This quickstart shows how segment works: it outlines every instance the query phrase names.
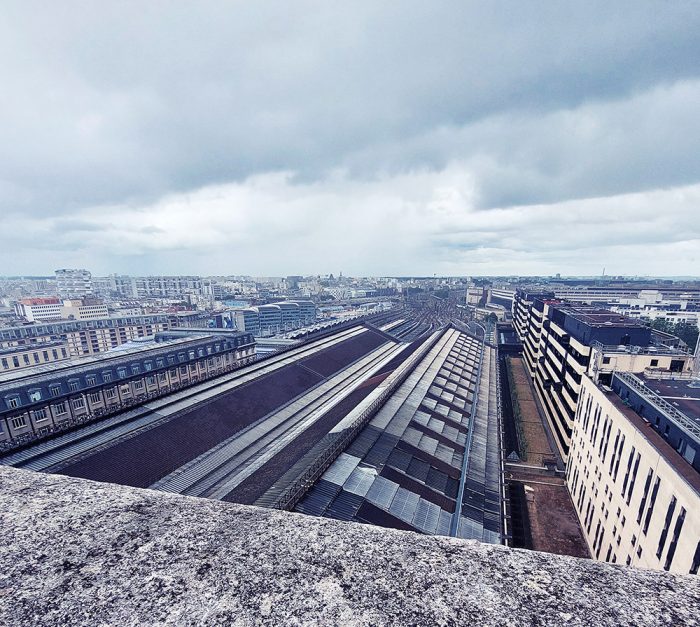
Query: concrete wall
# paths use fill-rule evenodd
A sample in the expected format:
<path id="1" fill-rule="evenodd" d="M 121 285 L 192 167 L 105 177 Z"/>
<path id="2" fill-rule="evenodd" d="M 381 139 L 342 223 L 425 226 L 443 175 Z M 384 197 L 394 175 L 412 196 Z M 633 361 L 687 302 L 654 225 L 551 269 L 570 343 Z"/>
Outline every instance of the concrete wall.
<path id="1" fill-rule="evenodd" d="M 614 566 L 577 559 L 323 519 L 0 467 L 0 566 L 1 578 L 0 625 L 184 624 L 359 625 L 696 625 L 700 591 L 697 578 Z"/>

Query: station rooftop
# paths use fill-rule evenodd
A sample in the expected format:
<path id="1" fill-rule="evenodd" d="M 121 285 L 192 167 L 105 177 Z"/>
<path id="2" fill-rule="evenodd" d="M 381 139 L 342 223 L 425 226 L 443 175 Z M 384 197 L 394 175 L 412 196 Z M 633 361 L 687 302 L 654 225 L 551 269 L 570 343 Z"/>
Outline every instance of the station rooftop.
<path id="1" fill-rule="evenodd" d="M 434 334 L 403 382 L 389 395 L 382 407 L 296 506 L 297 512 L 440 535 L 453 535 L 497 543 L 501 540 L 500 454 L 495 383 L 495 351 L 488 346 L 483 351 L 481 341 L 469 333 L 450 328 Z"/>
<path id="2" fill-rule="evenodd" d="M 260 496 L 260 491 L 298 460 L 343 417 L 337 411 L 342 401 L 410 346 L 396 341 L 380 331 L 360 323 L 308 341 L 230 372 L 199 383 L 3 457 L 0 462 L 21 467 L 123 484 L 207 497 L 247 502 Z"/>

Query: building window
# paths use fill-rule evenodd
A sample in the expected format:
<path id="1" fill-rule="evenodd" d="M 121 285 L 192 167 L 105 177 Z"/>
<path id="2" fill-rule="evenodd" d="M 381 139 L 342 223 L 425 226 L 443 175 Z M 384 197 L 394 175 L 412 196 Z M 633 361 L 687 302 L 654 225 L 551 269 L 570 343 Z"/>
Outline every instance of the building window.
<path id="1" fill-rule="evenodd" d="M 102 399 L 99 393 L 91 393 L 90 392 L 89 397 L 91 403 L 100 403 Z"/>
<path id="2" fill-rule="evenodd" d="M 90 386 L 95 385 L 96 381 L 96 377 L 93 375 L 91 375 L 86 377 L 86 382 L 88 386 Z"/>
<path id="3" fill-rule="evenodd" d="M 60 385 L 50 386 L 50 393 L 52 397 L 56 397 L 60 396 L 61 392 L 61 390 Z"/>
<path id="4" fill-rule="evenodd" d="M 26 418 L 23 416 L 18 416 L 20 417 L 15 417 L 11 419 L 11 423 L 13 427 L 13 428 L 17 429 L 21 428 L 26 427 Z"/>
<path id="5" fill-rule="evenodd" d="M 103 375 L 103 381 L 106 382 L 111 382 L 112 378 L 111 372 L 104 372 Z"/>
<path id="6" fill-rule="evenodd" d="M 83 398 L 76 398 L 71 401 L 72 407 L 75 409 L 79 409 L 84 408 L 85 404 Z"/>
<path id="7" fill-rule="evenodd" d="M 30 402 L 36 402 L 41 400 L 42 396 L 40 391 L 38 390 L 33 390 L 29 392 L 29 398 Z"/>
<path id="8" fill-rule="evenodd" d="M 642 531 L 645 535 L 647 534 L 653 512 L 660 484 L 660 479 L 661 478 L 657 477 L 653 487 L 649 505 L 644 522 Z"/>
<path id="9" fill-rule="evenodd" d="M 107 398 L 110 399 L 114 398 L 116 396 L 116 392 L 115 388 L 109 388 L 111 389 L 107 389 L 105 392 Z"/>
<path id="10" fill-rule="evenodd" d="M 37 410 L 36 409 L 33 413 L 34 420 L 38 422 L 46 419 L 47 417 L 46 411 L 45 407 Z"/>
<path id="11" fill-rule="evenodd" d="M 675 509 L 677 500 L 675 496 L 672 496 L 671 500 L 668 507 L 665 519 L 663 528 L 660 536 L 656 554 L 657 558 L 660 558 L 664 550 L 668 532 L 670 525 Z"/>
<path id="12" fill-rule="evenodd" d="M 79 388 L 79 382 L 75 380 L 69 382 L 69 389 L 72 391 L 77 391 Z"/>
<path id="13" fill-rule="evenodd" d="M 692 563 L 689 574 L 697 574 L 700 567 L 700 540 L 696 547 Z"/>
<path id="14" fill-rule="evenodd" d="M 609 364 L 611 360 L 611 358 L 609 357 L 603 357 L 603 364 Z"/>
<path id="15" fill-rule="evenodd" d="M 18 397 L 11 397 L 6 399 L 6 403 L 8 407 L 8 408 L 13 409 L 19 407 L 20 403 L 20 402 Z"/>
<path id="16" fill-rule="evenodd" d="M 657 359 L 652 359 L 650 362 L 650 366 L 653 367 L 654 367 L 658 366 L 659 360 Z"/>
<path id="17" fill-rule="evenodd" d="M 117 372 L 118 376 L 118 377 L 123 378 L 127 376 L 126 369 L 124 368 L 118 368 Z"/>
<path id="18" fill-rule="evenodd" d="M 135 387 L 138 391 L 139 390 L 143 389 L 144 385 L 143 380 L 139 380 L 135 382 Z"/>
<path id="19" fill-rule="evenodd" d="M 59 402 L 54 406 L 55 412 L 57 415 L 61 415 L 66 413 L 66 406 L 65 402 Z"/>
<path id="20" fill-rule="evenodd" d="M 154 376 L 151 376 L 147 377 L 147 384 L 150 385 L 155 385 L 156 383 L 156 381 Z"/>
<path id="21" fill-rule="evenodd" d="M 135 364 L 131 366 L 132 373 L 135 374 L 139 374 L 140 372 L 140 366 L 137 364 Z"/>

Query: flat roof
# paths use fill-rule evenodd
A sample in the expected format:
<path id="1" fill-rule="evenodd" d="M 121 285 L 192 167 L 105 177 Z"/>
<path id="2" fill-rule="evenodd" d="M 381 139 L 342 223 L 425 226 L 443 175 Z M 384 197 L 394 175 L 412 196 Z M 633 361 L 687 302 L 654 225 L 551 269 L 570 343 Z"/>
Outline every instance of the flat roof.
<path id="1" fill-rule="evenodd" d="M 586 306 L 567 305 L 556 306 L 557 310 L 575 319 L 592 327 L 636 327 L 641 328 L 647 326 L 638 321 L 620 314 L 605 309 Z"/>
<path id="2" fill-rule="evenodd" d="M 661 380 L 641 375 L 637 375 L 640 380 L 648 387 L 661 397 L 680 411 L 700 427 L 700 380 L 696 379 L 691 380 L 685 379 L 665 379 Z"/>
<path id="3" fill-rule="evenodd" d="M 696 492 L 700 493 L 700 474 L 689 464 L 683 458 L 656 430 L 651 424 L 643 418 L 633 409 L 624 403 L 622 399 L 612 390 L 600 388 L 605 395 L 624 416 L 631 423 L 671 466 Z"/>

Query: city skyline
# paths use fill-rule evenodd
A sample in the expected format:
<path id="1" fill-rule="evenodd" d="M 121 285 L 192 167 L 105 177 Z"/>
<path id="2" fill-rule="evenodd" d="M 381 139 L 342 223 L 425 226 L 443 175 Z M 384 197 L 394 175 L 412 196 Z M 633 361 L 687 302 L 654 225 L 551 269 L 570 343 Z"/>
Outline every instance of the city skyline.
<path id="1" fill-rule="evenodd" d="M 497 6 L 366 3 L 351 7 L 262 5 L 149 6 L 64 4 L 58 6 L 23 2 L 4 5 L 0 48 L 6 61 L 0 73 L 8 97 L 2 104 L 0 209 L 4 227 L 0 236 L 0 264 L 3 274 L 38 274 L 51 267 L 90 267 L 94 273 L 218 275 L 220 268 L 239 267 L 254 275 L 276 274 L 293 260 L 300 274 L 343 268 L 348 275 L 533 275 L 555 272 L 570 275 L 625 274 L 676 275 L 700 262 L 700 166 L 698 160 L 700 81 L 699 15 L 688 5 L 616 4 Z"/>

